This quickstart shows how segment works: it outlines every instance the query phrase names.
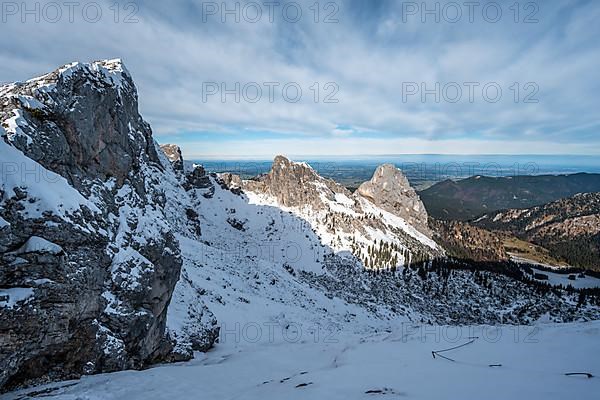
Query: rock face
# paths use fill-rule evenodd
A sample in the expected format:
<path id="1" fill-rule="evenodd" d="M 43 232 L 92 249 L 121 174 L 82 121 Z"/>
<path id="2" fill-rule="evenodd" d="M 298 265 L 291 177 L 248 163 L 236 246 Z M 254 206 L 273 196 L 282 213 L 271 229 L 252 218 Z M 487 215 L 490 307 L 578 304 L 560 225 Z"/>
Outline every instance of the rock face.
<path id="1" fill-rule="evenodd" d="M 426 235 L 431 237 L 431 232 L 428 226 L 428 216 L 424 206 L 418 195 L 410 185 L 407 179 L 401 171 L 391 164 L 384 164 L 377 168 L 371 180 L 360 185 L 357 190 L 357 194 L 368 199 L 377 206 L 404 219 L 410 224 Z"/>
<path id="2" fill-rule="evenodd" d="M 245 189 L 266 194 L 275 198 L 280 205 L 287 207 L 302 207 L 307 206 L 315 209 L 319 209 L 323 208 L 323 197 L 333 201 L 335 193 L 343 194 L 351 197 L 351 193 L 345 188 L 332 180 L 321 177 L 308 164 L 304 163 L 293 162 L 283 156 L 280 155 L 275 158 L 270 172 L 259 177 L 255 180 L 245 181 L 243 185 Z"/>
<path id="3" fill-rule="evenodd" d="M 165 154 L 173 166 L 176 171 L 184 171 L 184 164 L 182 155 L 180 147 L 176 145 L 172 144 L 165 144 L 160 146 L 161 149 Z"/>
<path id="4" fill-rule="evenodd" d="M 138 114 L 137 93 L 130 75 L 117 59 L 88 65 L 76 63 L 68 65 L 42 77 L 22 83 L 5 86 L 1 89 L 2 103 L 0 110 L 7 128 L 8 140 L 16 147 L 47 168 L 67 178 L 81 190 L 83 179 L 107 179 L 114 176 L 120 185 L 131 171 L 137 169 L 146 161 L 159 163 L 149 125 Z"/>
<path id="5" fill-rule="evenodd" d="M 169 217 L 176 212 L 168 208 L 186 193 L 178 184 L 174 171 L 153 141 L 150 127 L 138 113 L 137 93 L 131 76 L 119 60 L 70 64 L 42 77 L 25 82 L 0 87 L 0 157 L 2 161 L 2 184 L 0 188 L 0 389 L 32 382 L 76 377 L 84 374 L 143 367 L 153 362 L 171 359 L 174 342 L 165 330 L 168 307 L 182 267 L 179 245 L 174 233 L 185 228 Z M 212 335 L 216 329 L 212 315 L 206 310 L 203 316 Z"/>
<path id="6" fill-rule="evenodd" d="M 275 158 L 269 173 L 261 175 L 254 179 L 243 181 L 237 176 L 229 174 L 220 174 L 224 181 L 230 188 L 241 187 L 245 190 L 263 194 L 275 199 L 279 205 L 286 207 L 304 207 L 318 211 L 331 208 L 331 203 L 341 203 L 357 214 L 364 212 L 360 199 L 364 199 L 379 208 L 399 217 L 428 237 L 433 236 L 428 226 L 428 216 L 424 206 L 419 197 L 400 170 L 390 164 L 385 164 L 378 167 L 371 180 L 362 184 L 354 194 L 344 187 L 332 180 L 322 177 L 312 168 L 308 164 L 301 162 L 294 162 L 280 155 Z"/>
<path id="7" fill-rule="evenodd" d="M 427 214 L 418 197 L 400 171 L 390 165 L 379 167 L 373 179 L 361 186 L 362 190 L 353 193 L 332 180 L 322 177 L 306 163 L 293 162 L 282 156 L 277 156 L 269 172 L 254 179 L 241 181 L 239 177 L 223 176 L 224 183 L 231 189 L 241 186 L 243 191 L 258 194 L 261 202 L 286 208 L 305 220 L 319 235 L 325 244 L 338 251 L 349 251 L 362 262 L 364 268 L 371 270 L 393 270 L 397 267 L 443 256 L 443 250 L 436 245 L 427 225 Z"/>

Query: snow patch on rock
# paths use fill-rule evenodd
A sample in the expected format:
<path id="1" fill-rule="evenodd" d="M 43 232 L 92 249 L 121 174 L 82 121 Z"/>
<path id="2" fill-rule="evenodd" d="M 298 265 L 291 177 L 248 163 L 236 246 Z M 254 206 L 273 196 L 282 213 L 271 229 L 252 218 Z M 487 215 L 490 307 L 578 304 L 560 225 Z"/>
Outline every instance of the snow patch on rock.
<path id="1" fill-rule="evenodd" d="M 13 287 L 15 288 L 0 289 L 0 308 L 6 308 L 10 309 L 14 308 L 20 303 L 27 302 L 33 297 L 34 293 L 34 288 L 29 288 Z"/>
<path id="2" fill-rule="evenodd" d="M 14 252 L 15 255 L 20 255 L 30 253 L 46 253 L 50 254 L 57 255 L 64 253 L 64 250 L 60 246 L 45 239 L 37 236 L 31 236 L 24 245 Z"/>

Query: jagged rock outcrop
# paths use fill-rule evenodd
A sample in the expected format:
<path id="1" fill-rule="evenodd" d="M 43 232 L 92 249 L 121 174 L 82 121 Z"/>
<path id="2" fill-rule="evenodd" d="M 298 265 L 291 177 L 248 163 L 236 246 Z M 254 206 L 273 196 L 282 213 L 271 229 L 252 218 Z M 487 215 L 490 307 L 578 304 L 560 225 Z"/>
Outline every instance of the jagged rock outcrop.
<path id="1" fill-rule="evenodd" d="M 223 185 L 231 190 L 237 191 L 241 189 L 243 185 L 242 179 L 241 179 L 239 175 L 234 174 L 230 173 L 222 173 L 218 175 L 219 180 Z"/>
<path id="2" fill-rule="evenodd" d="M 394 269 L 398 266 L 418 262 L 443 256 L 443 250 L 436 245 L 427 226 L 427 215 L 421 202 L 400 171 L 390 166 L 380 167 L 372 181 L 364 185 L 362 193 L 352 193 L 344 187 L 332 180 L 322 177 L 306 163 L 293 162 L 282 156 L 276 156 L 270 171 L 253 179 L 241 181 L 240 177 L 221 174 L 222 180 L 230 189 L 241 185 L 243 191 L 257 194 L 268 203 L 287 208 L 311 224 L 313 230 L 318 231 L 325 244 L 339 250 L 348 250 L 360 259 L 366 269 Z"/>
<path id="3" fill-rule="evenodd" d="M 282 156 L 277 156 L 274 160 L 271 171 L 252 180 L 244 182 L 243 187 L 248 190 L 263 193 L 276 198 L 279 204 L 288 207 L 300 207 L 309 206 L 314 209 L 322 208 L 327 200 L 335 202 L 340 198 L 347 199 L 354 203 L 349 206 L 360 213 L 361 208 L 358 200 L 359 196 L 366 199 L 372 204 L 401 218 L 430 238 L 432 234 L 428 226 L 428 216 L 424 206 L 417 194 L 401 171 L 391 164 L 385 164 L 378 167 L 371 180 L 360 185 L 356 193 L 352 194 L 344 187 L 330 179 L 323 178 L 306 163 L 293 162 Z"/>
<path id="4" fill-rule="evenodd" d="M 73 63 L 39 78 L 0 87 L 0 157 L 3 163 L 3 174 L 0 189 L 0 389 L 31 382 L 76 377 L 84 374 L 143 367 L 153 362 L 172 359 L 173 340 L 166 333 L 167 310 L 183 264 L 171 214 L 186 214 L 168 209 L 179 202 L 184 190 L 179 186 L 173 170 L 152 138 L 151 129 L 138 113 L 137 92 L 130 74 L 118 59 L 87 64 Z M 203 317 L 209 328 L 217 329 L 209 311 Z"/>
<path id="5" fill-rule="evenodd" d="M 245 181 L 243 187 L 250 191 L 259 192 L 275 198 L 280 205 L 287 207 L 310 207 L 314 209 L 322 209 L 324 205 L 323 198 L 334 201 L 336 192 L 350 197 L 351 193 L 345 188 L 332 180 L 321 177 L 308 164 L 301 162 L 293 162 L 283 156 L 279 155 L 274 160 L 270 172 L 260 176 L 253 180 Z M 238 176 L 236 181 L 240 181 Z"/>
<path id="6" fill-rule="evenodd" d="M 201 189 L 205 189 L 210 188 L 212 184 L 203 166 L 199 165 L 194 165 L 191 171 L 187 172 L 185 178 L 184 187 L 186 190 L 190 190 L 194 188 Z"/>
<path id="7" fill-rule="evenodd" d="M 186 191 L 188 191 L 194 188 L 209 188 L 211 185 L 210 180 L 203 166 L 201 165 L 194 164 L 189 168 L 185 169 L 184 160 L 180 147 L 174 144 L 162 144 L 160 147 L 180 179 L 180 182 Z"/>
<path id="8" fill-rule="evenodd" d="M 356 193 L 361 196 L 368 199 L 374 204 L 383 209 L 404 219 L 410 224 L 426 235 L 431 237 L 431 232 L 428 226 L 428 216 L 424 206 L 418 195 L 412 187 L 403 173 L 392 164 L 384 164 L 377 168 L 371 180 L 360 185 Z"/>
<path id="9" fill-rule="evenodd" d="M 176 171 L 184 172 L 184 164 L 182 155 L 180 147 L 176 145 L 172 144 L 165 144 L 160 146 L 161 149 L 165 154 L 173 166 Z"/>

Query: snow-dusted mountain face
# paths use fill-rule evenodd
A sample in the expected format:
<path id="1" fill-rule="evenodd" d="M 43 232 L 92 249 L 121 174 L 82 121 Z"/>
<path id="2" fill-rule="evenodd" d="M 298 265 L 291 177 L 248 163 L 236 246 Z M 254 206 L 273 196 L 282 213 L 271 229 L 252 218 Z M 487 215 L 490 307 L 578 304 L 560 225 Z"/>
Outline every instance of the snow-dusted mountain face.
<path id="1" fill-rule="evenodd" d="M 424 207 L 400 171 L 389 165 L 380 166 L 371 180 L 352 193 L 332 180 L 321 177 L 308 165 L 277 156 L 269 173 L 248 181 L 232 174 L 207 174 L 202 166 L 187 166 L 177 145 L 157 146 L 148 125 L 138 113 L 136 90 L 131 77 L 119 60 L 68 65 L 40 78 L 0 87 L 0 152 L 2 179 L 0 189 L 0 389 L 5 390 L 25 384 L 124 369 L 140 369 L 154 362 L 186 360 L 216 344 L 230 350 L 244 340 L 251 346 L 248 328 L 263 329 L 258 341 L 272 340 L 272 334 L 304 340 L 332 332 L 368 334 L 385 331 L 401 323 L 473 324 L 532 323 L 541 318 L 557 322 L 600 318 L 597 303 L 577 300 L 578 295 L 531 284 L 510 268 L 501 271 L 454 263 L 433 239 Z"/>
<path id="2" fill-rule="evenodd" d="M 421 232 L 430 237 L 432 234 L 428 225 L 428 216 L 423 203 L 402 172 L 393 165 L 389 164 L 384 164 L 377 168 L 371 180 L 360 185 L 357 191 L 358 195 L 370 200 L 374 205 L 402 218 Z"/>
<path id="3" fill-rule="evenodd" d="M 333 181 L 321 177 L 307 164 L 293 162 L 279 155 L 267 174 L 248 181 L 232 174 L 207 175 L 200 166 L 180 179 L 185 181 L 202 229 L 201 242 L 183 240 L 184 274 L 192 285 L 206 290 L 206 302 L 226 331 L 241 323 L 278 323 L 285 330 L 297 323 L 313 327 L 323 325 L 347 332 L 382 330 L 399 321 L 427 322 L 442 324 L 463 324 L 532 323 L 547 313 L 551 321 L 568 321 L 599 316 L 595 303 L 577 306 L 577 293 L 568 294 L 529 283 L 516 265 L 489 265 L 467 264 L 447 258 L 443 249 L 399 215 L 385 210 L 358 192 L 351 193 Z"/>
<path id="4" fill-rule="evenodd" d="M 432 239 L 427 223 L 427 214 L 422 203 L 400 170 L 388 164 L 378 167 L 372 180 L 361 185 L 358 191 L 354 194 L 332 180 L 321 177 L 308 164 L 292 162 L 281 156 L 277 156 L 269 173 L 239 184 L 240 178 L 233 179 L 233 185 L 237 185 L 247 192 L 253 202 L 272 205 L 288 210 L 306 221 L 319 236 L 322 243 L 337 251 L 348 251 L 354 255 L 370 270 L 394 270 L 405 265 L 444 256 L 444 252 Z"/>
<path id="5" fill-rule="evenodd" d="M 184 167 L 182 154 L 180 148 L 176 145 L 169 144 L 160 146 L 161 149 L 167 157 L 173 166 L 176 171 L 183 171 Z"/>
<path id="6" fill-rule="evenodd" d="M 184 200 L 185 192 L 179 185 L 170 164 L 152 139 L 151 129 L 138 113 L 137 93 L 131 77 L 119 60 L 70 64 L 42 77 L 0 88 L 0 154 L 2 179 L 0 195 L 0 388 L 38 379 L 71 378 L 82 374 L 142 367 L 154 361 L 177 359 L 180 355 L 173 352 L 174 340 L 166 332 L 167 309 L 180 274 L 182 259 L 173 226 L 178 223 L 167 210 L 169 196 Z M 202 320 L 208 337 L 216 337 L 215 322 L 199 300 L 196 318 Z M 183 227 L 187 224 L 184 212 L 180 212 Z"/>

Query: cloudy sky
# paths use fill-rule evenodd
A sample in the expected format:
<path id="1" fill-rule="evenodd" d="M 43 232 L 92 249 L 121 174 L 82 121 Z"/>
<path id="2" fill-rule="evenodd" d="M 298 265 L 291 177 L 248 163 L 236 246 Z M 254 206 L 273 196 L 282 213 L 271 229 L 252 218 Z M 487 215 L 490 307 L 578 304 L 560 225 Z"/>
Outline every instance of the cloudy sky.
<path id="1" fill-rule="evenodd" d="M 68 62 L 122 57 L 139 88 L 141 112 L 151 124 L 159 143 L 180 143 L 187 157 L 268 157 L 280 153 L 291 155 L 346 155 L 428 153 L 466 154 L 600 154 L 600 2 L 593 0 L 434 2 L 409 2 L 380 0 L 326 1 L 250 1 L 206 2 L 190 0 L 160 1 L 121 1 L 117 8 L 114 0 L 81 1 L 74 5 L 60 1 L 29 2 L 26 11 L 21 2 L 2 2 L 0 46 L 0 81 L 24 80 L 49 71 Z"/>

